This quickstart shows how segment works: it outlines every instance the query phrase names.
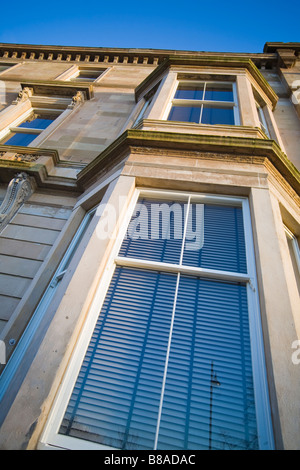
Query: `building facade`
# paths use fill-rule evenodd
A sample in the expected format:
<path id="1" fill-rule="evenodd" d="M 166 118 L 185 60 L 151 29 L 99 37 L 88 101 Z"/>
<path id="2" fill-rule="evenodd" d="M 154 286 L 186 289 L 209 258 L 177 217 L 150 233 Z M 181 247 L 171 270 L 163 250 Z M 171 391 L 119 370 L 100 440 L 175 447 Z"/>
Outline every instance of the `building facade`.
<path id="1" fill-rule="evenodd" d="M 266 43 L 262 53 L 214 53 L 161 50 L 84 48 L 0 44 L 0 440 L 2 449 L 123 449 L 127 450 L 250 449 L 300 449 L 300 260 L 299 247 L 300 225 L 299 195 L 300 141 L 300 43 Z"/>

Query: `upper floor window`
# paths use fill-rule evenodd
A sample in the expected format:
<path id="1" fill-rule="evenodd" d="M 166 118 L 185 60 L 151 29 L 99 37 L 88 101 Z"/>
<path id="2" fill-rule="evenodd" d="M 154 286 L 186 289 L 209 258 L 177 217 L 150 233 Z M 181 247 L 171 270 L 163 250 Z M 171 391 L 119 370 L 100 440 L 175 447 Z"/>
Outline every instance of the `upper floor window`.
<path id="1" fill-rule="evenodd" d="M 134 126 L 140 122 L 147 114 L 145 113 L 147 113 L 152 102 L 156 92 L 160 84 L 160 82 L 156 85 L 147 93 L 146 94 L 143 99 L 144 101 L 144 103 L 137 116 L 133 124 L 133 126 Z"/>
<path id="2" fill-rule="evenodd" d="M 105 70 L 106 69 L 93 68 L 89 68 L 79 67 L 76 73 L 72 76 L 70 78 L 71 81 L 87 81 L 92 82 L 99 78 Z"/>
<path id="3" fill-rule="evenodd" d="M 14 66 L 15 65 L 17 64 L 14 63 L 0 63 L 0 73 L 1 73 Z"/>
<path id="4" fill-rule="evenodd" d="M 185 82 L 180 82 L 174 96 L 171 109 L 167 119 L 173 121 L 177 121 L 192 122 L 200 124 L 214 124 L 235 125 L 239 124 L 236 91 L 234 83 L 222 82 L 200 82 L 189 81 Z"/>
<path id="5" fill-rule="evenodd" d="M 260 124 L 260 127 L 263 132 L 270 138 L 270 135 L 264 112 L 264 110 L 262 106 L 256 102 L 256 107 Z"/>
<path id="6" fill-rule="evenodd" d="M 8 128 L 8 132 L 4 138 L 1 143 L 7 145 L 26 146 L 30 145 L 33 140 L 57 118 L 61 111 L 56 111 L 54 110 L 50 112 L 42 109 L 36 109 L 20 123 L 16 123 Z"/>
<path id="7" fill-rule="evenodd" d="M 5 145 L 26 146 L 31 145 L 37 147 L 48 138 L 57 127 L 71 113 L 87 99 L 90 99 L 92 95 L 88 84 L 75 85 L 69 84 L 65 86 L 61 84 L 55 84 L 47 83 L 47 86 L 39 82 L 36 89 L 36 82 L 30 83 L 26 82 L 26 86 L 22 84 L 22 89 L 13 104 L 7 114 L 3 114 L 3 119 L 0 119 L 0 143 Z"/>
<path id="8" fill-rule="evenodd" d="M 291 262 L 292 264 L 295 277 L 299 293 L 300 295 L 300 250 L 298 241 L 296 236 L 286 227 L 285 226 L 285 231 L 290 257 Z"/>

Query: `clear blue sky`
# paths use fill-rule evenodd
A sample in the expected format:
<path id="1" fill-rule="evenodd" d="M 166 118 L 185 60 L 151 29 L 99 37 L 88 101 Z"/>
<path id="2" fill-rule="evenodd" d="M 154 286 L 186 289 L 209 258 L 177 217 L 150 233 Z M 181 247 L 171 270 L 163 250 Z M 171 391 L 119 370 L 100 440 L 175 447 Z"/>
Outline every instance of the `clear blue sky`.
<path id="1" fill-rule="evenodd" d="M 1 13 L 0 42 L 7 43 L 77 46 L 166 49 L 227 52 L 262 52 L 265 42 L 300 42 L 300 21 L 299 0 L 286 1 L 270 0 L 235 1 L 181 0 L 124 1 L 114 0 L 82 1 L 59 0 L 22 2 L 2 0 Z"/>

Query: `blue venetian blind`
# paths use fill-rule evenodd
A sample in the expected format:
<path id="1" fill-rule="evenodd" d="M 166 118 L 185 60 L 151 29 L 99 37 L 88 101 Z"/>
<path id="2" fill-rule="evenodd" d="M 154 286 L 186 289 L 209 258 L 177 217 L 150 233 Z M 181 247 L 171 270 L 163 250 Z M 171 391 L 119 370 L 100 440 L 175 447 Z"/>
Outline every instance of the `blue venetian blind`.
<path id="1" fill-rule="evenodd" d="M 246 286 L 242 284 L 126 267 L 117 267 L 114 274 L 61 425 L 59 433 L 122 449 L 154 449 L 157 428 L 158 431 L 157 449 L 257 449 L 257 435 L 253 386 Z M 246 272 L 246 263 L 243 222 L 241 208 L 225 206 L 192 204 L 184 248 L 183 264 L 225 271 Z M 179 222 L 173 214 L 168 227 L 160 220 L 151 219 L 152 204 L 163 203 L 156 200 L 145 200 L 131 219 L 131 236 L 125 238 L 119 251 L 120 256 L 179 264 L 183 240 L 174 236 L 177 223 L 183 231 L 185 216 L 184 203 L 177 203 L 183 215 Z M 198 228 L 199 238 L 194 237 L 198 250 L 189 247 Z M 168 208 L 174 207 L 175 202 L 167 202 Z M 167 371 L 165 384 L 163 380 L 166 364 Z M 176 298 L 176 284 L 179 279 L 178 294 Z M 173 310 L 174 314 L 173 331 L 171 327 Z M 168 357 L 168 342 L 170 338 L 171 344 Z M 160 420 L 159 407 L 163 398 Z"/>
<path id="2" fill-rule="evenodd" d="M 185 265 L 225 271 L 247 273 L 242 209 L 238 207 L 191 203 L 189 212 L 187 230 L 182 264 Z M 119 256 L 162 262 L 178 264 L 179 263 L 184 231 L 184 226 L 187 205 L 181 202 L 165 202 L 154 200 L 144 199 L 139 201 L 138 208 L 131 220 L 127 236 L 124 240 L 120 249 Z"/>
<path id="3" fill-rule="evenodd" d="M 232 272 L 246 273 L 247 271 L 242 210 L 241 207 L 223 206 L 208 204 L 204 204 L 204 216 L 201 220 L 201 212 L 197 208 L 198 204 L 193 203 L 190 208 L 189 217 L 190 236 L 185 242 L 185 246 L 183 258 L 183 264 L 186 265 Z M 203 231 L 203 244 L 199 250 L 199 242 L 201 238 L 201 224 L 204 224 Z"/>
<path id="4" fill-rule="evenodd" d="M 119 256 L 169 263 L 179 264 L 184 228 L 185 203 L 173 201 L 161 201 L 159 200 L 141 199 L 138 204 L 137 209 L 133 215 L 127 232 L 127 236 L 124 240 L 120 249 Z"/>
<path id="5" fill-rule="evenodd" d="M 180 280 L 159 433 L 158 449 L 245 449 L 257 447 L 255 409 L 253 391 L 246 288 L 238 284 L 204 280 L 183 275 Z M 153 449 L 157 422 L 176 281 L 176 276 L 149 271 L 124 268 L 117 268 L 83 363 L 59 433 L 123 449 Z M 212 385 L 212 379 L 219 382 L 219 386 Z"/>
<path id="6" fill-rule="evenodd" d="M 176 275 L 122 268 L 117 268 L 114 275 L 76 383 L 59 432 L 63 434 L 123 449 L 153 449 L 164 368 L 176 282 Z"/>
<path id="7" fill-rule="evenodd" d="M 213 281 L 181 276 L 179 287 L 163 405 L 158 444 L 158 449 L 257 449 L 257 432 L 252 377 L 251 357 L 246 289 L 243 285 Z"/>

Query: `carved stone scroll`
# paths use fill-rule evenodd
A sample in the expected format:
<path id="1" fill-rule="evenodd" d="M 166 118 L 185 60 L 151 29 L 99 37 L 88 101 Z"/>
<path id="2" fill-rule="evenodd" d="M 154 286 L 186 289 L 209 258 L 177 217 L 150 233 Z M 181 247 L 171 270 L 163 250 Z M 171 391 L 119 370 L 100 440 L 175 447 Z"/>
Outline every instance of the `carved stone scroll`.
<path id="1" fill-rule="evenodd" d="M 0 207 L 0 232 L 4 229 L 11 219 L 15 214 L 21 205 L 30 197 L 33 192 L 33 186 L 30 178 L 28 174 L 23 172 L 16 175 L 9 183 L 5 197 Z"/>
<path id="2" fill-rule="evenodd" d="M 28 154 L 17 153 L 12 154 L 8 151 L 9 152 L 0 152 L 0 159 L 12 161 L 24 162 L 29 163 L 35 162 L 42 155 L 36 154 Z"/>
<path id="3" fill-rule="evenodd" d="M 23 102 L 28 99 L 28 98 L 32 96 L 33 92 L 32 88 L 26 87 L 24 87 L 19 93 L 17 98 L 11 103 L 13 104 L 17 104 Z"/>
<path id="4" fill-rule="evenodd" d="M 82 91 L 78 91 L 72 98 L 72 102 L 71 103 L 68 107 L 68 109 L 71 109 L 75 107 L 81 103 L 83 103 L 85 99 L 85 96 L 83 92 Z"/>

